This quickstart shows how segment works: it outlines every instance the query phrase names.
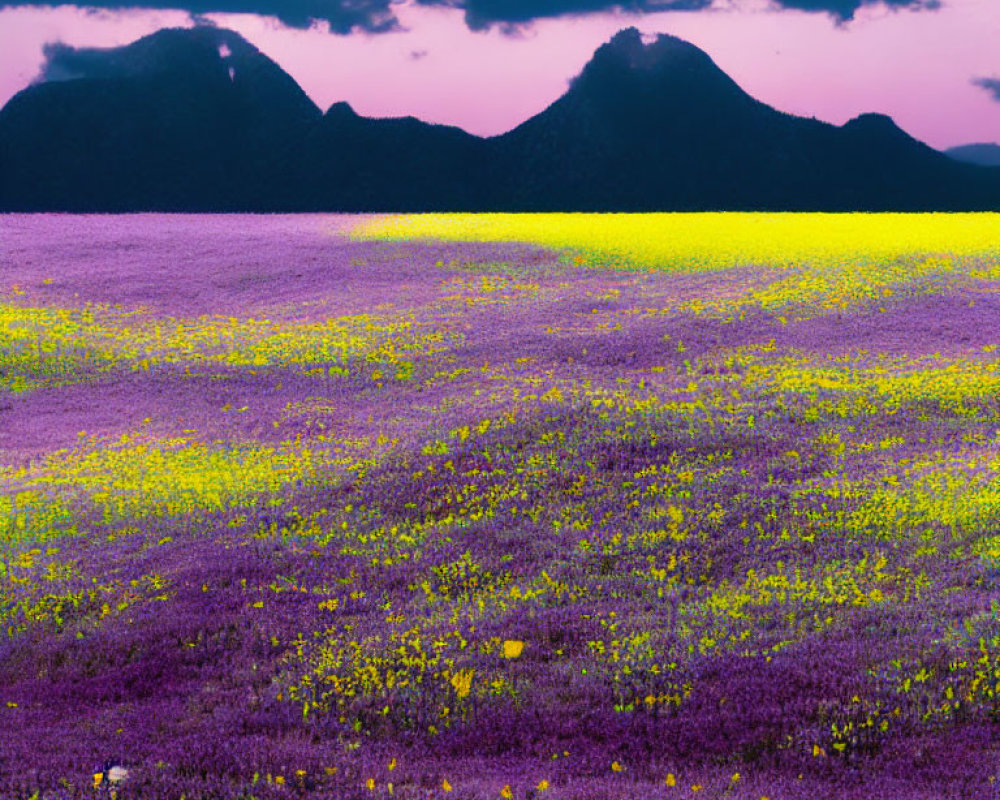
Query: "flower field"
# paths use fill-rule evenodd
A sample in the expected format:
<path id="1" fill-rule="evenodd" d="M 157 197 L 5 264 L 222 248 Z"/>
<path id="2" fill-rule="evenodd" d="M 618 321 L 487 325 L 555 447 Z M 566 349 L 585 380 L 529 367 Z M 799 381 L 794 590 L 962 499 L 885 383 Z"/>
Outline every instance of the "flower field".
<path id="1" fill-rule="evenodd" d="M 331 217 L 0 217 L 0 798 L 462 800 L 997 798 L 1000 776 L 1000 215 L 795 215 L 708 214 Z"/>

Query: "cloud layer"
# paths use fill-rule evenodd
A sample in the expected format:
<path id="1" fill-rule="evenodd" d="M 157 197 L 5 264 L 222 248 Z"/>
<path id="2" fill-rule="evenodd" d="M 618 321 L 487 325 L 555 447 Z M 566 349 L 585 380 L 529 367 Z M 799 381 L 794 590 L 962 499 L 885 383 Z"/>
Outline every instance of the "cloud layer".
<path id="1" fill-rule="evenodd" d="M 977 86 L 987 91 L 996 101 L 1000 102 L 1000 78 L 990 77 L 979 77 L 972 80 L 973 85 Z"/>
<path id="2" fill-rule="evenodd" d="M 615 11 L 634 13 L 653 13 L 667 11 L 704 11 L 714 5 L 726 6 L 716 0 L 416 0 L 423 5 L 441 5 L 464 9 L 467 25 L 474 30 L 494 26 L 517 27 L 541 18 Z M 891 9 L 934 10 L 940 8 L 941 0 L 770 0 L 775 10 L 794 10 L 827 14 L 841 23 L 851 20 L 859 9 L 866 6 L 883 6 Z"/>
<path id="3" fill-rule="evenodd" d="M 853 19 L 857 11 L 866 6 L 883 6 L 891 9 L 936 10 L 941 7 L 941 0 L 772 0 L 772 4 L 784 9 L 826 13 L 843 23 Z"/>
<path id="4" fill-rule="evenodd" d="M 243 13 L 274 17 L 289 27 L 306 28 L 314 24 L 328 24 L 331 31 L 340 34 L 358 32 L 380 33 L 399 29 L 399 23 L 392 8 L 395 0 L 134 0 L 96 0 L 82 4 L 57 1 L 45 4 L 51 6 L 79 5 L 83 7 L 116 10 L 136 8 L 185 11 L 195 19 L 211 13 Z M 708 9 L 719 0 L 416 0 L 423 5 L 445 6 L 464 10 L 469 29 L 480 30 L 496 26 L 507 29 L 516 29 L 537 19 L 615 11 L 641 14 L 668 11 L 699 11 Z M 941 0 L 770 0 L 775 8 L 828 14 L 840 23 L 851 20 L 859 9 L 866 6 L 881 6 L 895 9 L 932 10 L 940 7 Z M 0 0 L 0 9 L 39 3 Z"/>
<path id="5" fill-rule="evenodd" d="M 436 5 L 464 9 L 467 26 L 474 31 L 498 25 L 502 27 L 513 28 L 528 24 L 537 19 L 573 15 L 579 15 L 617 10 L 633 13 L 648 13 L 668 11 L 694 11 L 706 9 L 713 4 L 713 0 L 626 0 L 619 2 L 612 0 L 416 0 L 422 5 Z"/>
<path id="6" fill-rule="evenodd" d="M 359 31 L 378 33 L 398 29 L 398 22 L 390 6 L 390 0 L 134 0 L 96 0 L 92 2 L 7 2 L 0 0 L 0 9 L 22 6 L 73 6 L 118 11 L 129 9 L 178 10 L 198 19 L 204 15 L 218 13 L 251 14 L 276 18 L 288 27 L 304 29 L 316 23 L 327 23 L 333 33 L 344 34 Z"/>

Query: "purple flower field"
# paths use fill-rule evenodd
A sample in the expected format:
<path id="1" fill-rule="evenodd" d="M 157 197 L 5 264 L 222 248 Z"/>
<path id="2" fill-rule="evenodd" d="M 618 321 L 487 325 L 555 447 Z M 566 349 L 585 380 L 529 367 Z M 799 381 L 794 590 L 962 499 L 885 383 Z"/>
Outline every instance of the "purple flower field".
<path id="1" fill-rule="evenodd" d="M 713 270 L 683 269 L 508 242 L 382 240 L 350 236 L 363 217 L 0 216 L 0 799 L 252 800 L 287 798 L 517 800 L 998 798 L 1000 781 L 1000 255 L 936 252 L 793 266 L 765 263 Z"/>

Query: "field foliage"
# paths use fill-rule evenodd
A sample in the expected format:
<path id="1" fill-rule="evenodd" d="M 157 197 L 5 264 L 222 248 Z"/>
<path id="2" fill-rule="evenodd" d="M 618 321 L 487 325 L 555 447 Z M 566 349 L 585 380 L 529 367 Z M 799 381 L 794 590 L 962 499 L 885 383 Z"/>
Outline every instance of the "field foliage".
<path id="1" fill-rule="evenodd" d="M 328 313 L 341 287 L 305 287 L 295 303 L 273 301 L 265 287 L 224 313 L 196 315 L 58 291 L 71 282 L 69 266 L 48 263 L 0 297 L 0 400 L 13 432 L 0 442 L 0 796 L 41 800 L 80 798 L 588 798 L 994 797 L 1000 712 L 1000 221 L 997 215 L 723 215 L 427 215 L 358 220 L 352 242 L 336 231 L 307 241 L 353 276 L 350 313 Z M 406 281 L 392 303 L 365 301 L 365 287 L 406 265 Z M 129 769 L 124 782 L 110 781 L 113 765 Z"/>

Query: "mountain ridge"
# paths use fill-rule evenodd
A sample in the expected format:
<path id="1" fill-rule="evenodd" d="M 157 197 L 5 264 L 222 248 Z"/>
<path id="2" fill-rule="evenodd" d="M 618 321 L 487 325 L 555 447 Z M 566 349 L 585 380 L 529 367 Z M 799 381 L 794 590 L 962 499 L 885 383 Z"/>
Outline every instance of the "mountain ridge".
<path id="1" fill-rule="evenodd" d="M 944 153 L 952 159 L 981 166 L 1000 167 L 1000 144 L 994 143 L 973 143 L 945 149 Z"/>
<path id="2" fill-rule="evenodd" d="M 914 139 L 883 114 L 863 114 L 840 126 L 783 113 L 752 97 L 697 46 L 665 33 L 646 38 L 635 28 L 625 28 L 597 49 L 564 94 L 539 113 L 501 135 L 485 137 L 410 117 L 367 118 L 341 100 L 322 113 L 288 74 L 237 33 L 217 28 L 164 29 L 120 48 L 61 52 L 58 63 L 62 78 L 27 87 L 0 110 L 0 210 L 121 211 L 571 211 L 798 210 L 839 211 L 1000 209 L 1000 172 L 959 162 Z"/>

